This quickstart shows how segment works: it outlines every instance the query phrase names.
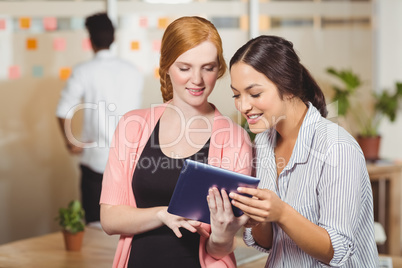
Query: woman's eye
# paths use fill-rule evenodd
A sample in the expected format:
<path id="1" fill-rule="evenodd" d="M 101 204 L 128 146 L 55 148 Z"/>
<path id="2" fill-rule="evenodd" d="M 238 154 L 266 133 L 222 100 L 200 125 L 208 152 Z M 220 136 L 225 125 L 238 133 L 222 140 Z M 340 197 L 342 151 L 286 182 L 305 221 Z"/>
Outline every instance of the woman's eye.
<path id="1" fill-rule="evenodd" d="M 237 97 L 238 99 L 240 95 L 239 94 L 231 96 L 236 99 Z"/>
<path id="2" fill-rule="evenodd" d="M 190 69 L 186 68 L 179 68 L 180 71 L 188 71 Z"/>
<path id="3" fill-rule="evenodd" d="M 256 98 L 260 97 L 261 93 L 257 93 L 259 94 L 251 94 L 252 99 L 253 98 Z"/>
<path id="4" fill-rule="evenodd" d="M 206 70 L 210 72 L 214 71 L 214 67 L 210 67 L 212 68 L 205 68 Z"/>

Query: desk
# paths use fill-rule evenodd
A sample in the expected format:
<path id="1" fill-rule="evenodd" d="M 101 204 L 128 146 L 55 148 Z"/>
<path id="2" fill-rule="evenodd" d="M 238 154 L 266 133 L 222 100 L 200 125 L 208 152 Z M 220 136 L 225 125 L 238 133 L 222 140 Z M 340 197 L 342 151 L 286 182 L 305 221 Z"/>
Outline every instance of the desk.
<path id="1" fill-rule="evenodd" d="M 402 169 L 402 165 L 388 163 L 384 164 L 380 163 L 381 164 L 368 164 L 367 167 L 371 182 L 374 183 L 378 183 L 378 197 L 375 201 L 376 206 L 375 208 L 376 220 L 382 224 L 385 230 L 387 236 L 387 240 L 384 247 L 385 253 L 392 255 L 399 256 L 401 255 L 401 197 L 400 193 L 401 189 Z"/>
<path id="2" fill-rule="evenodd" d="M 15 268 L 107 268 L 111 268 L 119 236 L 109 236 L 99 229 L 95 228 L 87 227 L 84 236 L 82 250 L 79 252 L 66 251 L 64 246 L 63 233 L 59 232 L 17 241 L 2 245 L 0 245 L 0 267 Z M 263 267 L 266 257 L 250 263 L 255 266 L 249 266 L 249 264 L 239 265 L 238 268 Z M 241 237 L 237 237 L 239 247 L 247 247 L 244 243 Z"/>
<path id="3" fill-rule="evenodd" d="M 83 249 L 79 252 L 65 251 L 64 245 L 63 234 L 59 232 L 37 237 L 17 241 L 2 245 L 0 245 L 0 267 L 15 268 L 26 268 L 24 267 L 36 268 L 111 268 L 112 266 L 114 255 L 118 240 L 118 236 L 108 236 L 102 230 L 94 228 L 86 228 L 83 243 Z"/>
<path id="4" fill-rule="evenodd" d="M 83 244 L 83 249 L 79 252 L 74 252 L 66 251 L 64 247 L 63 234 L 59 232 L 0 245 L 0 267 L 15 268 L 23 268 L 27 267 L 32 268 L 111 268 L 113 262 L 114 254 L 118 240 L 118 236 L 108 236 L 102 230 L 94 228 L 86 228 Z M 251 262 L 240 265 L 237 268 L 260 268 L 264 267 L 267 257 L 266 255 Z M 393 263 L 393 268 L 402 268 L 402 257 L 392 257 Z M 237 240 L 237 247 L 247 247 L 240 236 L 236 236 Z"/>

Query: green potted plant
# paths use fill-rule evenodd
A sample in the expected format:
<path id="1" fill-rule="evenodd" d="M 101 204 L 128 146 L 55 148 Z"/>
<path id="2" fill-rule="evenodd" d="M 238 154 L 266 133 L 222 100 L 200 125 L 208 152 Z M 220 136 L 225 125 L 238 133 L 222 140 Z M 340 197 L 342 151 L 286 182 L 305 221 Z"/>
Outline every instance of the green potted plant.
<path id="1" fill-rule="evenodd" d="M 379 151 L 381 136 L 378 131 L 381 120 L 386 117 L 392 122 L 394 122 L 396 118 L 397 112 L 402 94 L 402 83 L 398 82 L 396 84 L 396 89 L 395 93 L 391 94 L 387 91 L 383 91 L 380 93 L 373 93 L 369 102 L 370 107 L 369 108 L 366 102 L 363 106 L 362 101 L 354 103 L 352 108 L 351 104 L 351 100 L 357 89 L 362 84 L 358 75 L 351 70 L 342 70 L 338 71 L 333 68 L 327 68 L 326 72 L 336 77 L 343 83 L 344 87 L 342 88 L 334 85 L 332 90 L 336 91 L 331 101 L 337 101 L 338 107 L 338 115 L 345 117 L 351 107 L 354 120 L 355 120 L 359 129 L 357 135 L 357 140 L 364 153 L 366 160 L 370 161 L 379 160 Z"/>
<path id="2" fill-rule="evenodd" d="M 331 67 L 326 69 L 327 73 L 339 79 L 342 83 L 344 87 L 342 88 L 336 85 L 332 86 L 335 93 L 332 99 L 333 102 L 337 102 L 338 106 L 338 116 L 346 116 L 347 112 L 350 107 L 350 97 L 355 93 L 357 89 L 361 84 L 360 77 L 351 70 L 344 69 L 339 71 Z"/>
<path id="3" fill-rule="evenodd" d="M 358 105 L 354 111 L 355 116 L 359 124 L 360 131 L 358 135 L 357 140 L 359 143 L 367 160 L 375 160 L 379 159 L 379 152 L 381 136 L 378 130 L 381 121 L 384 117 L 389 119 L 393 123 L 396 119 L 397 113 L 402 96 L 402 82 L 396 82 L 396 91 L 392 94 L 385 90 L 380 93 L 372 93 L 372 102 L 371 113 L 366 113 L 368 107 L 362 107 L 362 105 Z"/>
<path id="4" fill-rule="evenodd" d="M 69 203 L 67 208 L 60 208 L 58 215 L 56 218 L 63 230 L 63 233 L 65 244 L 66 249 L 70 251 L 77 251 L 81 250 L 82 243 L 85 227 L 85 221 L 84 217 L 85 213 L 81 205 L 80 201 L 76 200 L 73 200 Z"/>

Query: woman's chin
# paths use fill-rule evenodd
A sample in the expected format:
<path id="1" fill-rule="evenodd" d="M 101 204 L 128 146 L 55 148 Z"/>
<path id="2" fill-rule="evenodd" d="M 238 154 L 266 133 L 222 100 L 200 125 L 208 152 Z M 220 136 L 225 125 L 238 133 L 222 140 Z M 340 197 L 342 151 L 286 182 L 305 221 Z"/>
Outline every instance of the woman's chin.
<path id="1" fill-rule="evenodd" d="M 258 134 L 263 132 L 267 129 L 266 128 L 262 128 L 254 127 L 256 128 L 249 126 L 249 130 L 254 134 Z"/>

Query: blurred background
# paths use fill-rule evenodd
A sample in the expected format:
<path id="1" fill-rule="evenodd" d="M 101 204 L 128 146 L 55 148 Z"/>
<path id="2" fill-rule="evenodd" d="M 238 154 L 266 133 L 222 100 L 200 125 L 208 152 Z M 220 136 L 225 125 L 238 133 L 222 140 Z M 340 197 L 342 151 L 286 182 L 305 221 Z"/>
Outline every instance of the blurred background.
<path id="1" fill-rule="evenodd" d="M 79 181 L 78 158 L 69 155 L 65 147 L 55 115 L 55 110 L 62 90 L 73 66 L 93 56 L 84 23 L 85 17 L 96 12 L 107 11 L 117 28 L 116 40 L 112 49 L 117 55 L 134 63 L 146 78 L 142 104 L 143 108 L 162 101 L 159 86 L 158 69 L 160 43 L 164 29 L 173 20 L 182 16 L 197 15 L 207 18 L 214 23 L 221 35 L 227 63 L 238 48 L 251 38 L 261 34 L 279 35 L 293 42 L 302 62 L 312 73 L 325 93 L 330 110 L 330 119 L 339 123 L 355 136 L 359 134 L 359 127 L 352 112 L 339 117 L 334 99 L 334 86 L 343 87 L 342 81 L 330 74 L 327 69 L 345 70 L 359 77 L 361 83 L 350 98 L 351 109 L 359 107 L 357 112 L 371 116 L 371 93 L 393 92 L 397 81 L 402 82 L 402 0 L 362 0 L 356 1 L 342 0 L 266 1 L 204 0 L 170 1 L 110 0 L 8 1 L 0 0 L 0 244 L 59 230 L 55 217 L 59 207 L 64 206 L 71 200 L 79 197 Z M 396 121 L 381 120 L 379 127 L 381 137 L 380 158 L 394 163 L 402 160 L 402 123 L 401 110 L 397 109 Z M 238 119 L 231 97 L 230 78 L 228 72 L 217 84 L 210 100 L 225 115 Z M 72 120 L 77 127 L 73 130 L 79 133 L 80 112 Z"/>

